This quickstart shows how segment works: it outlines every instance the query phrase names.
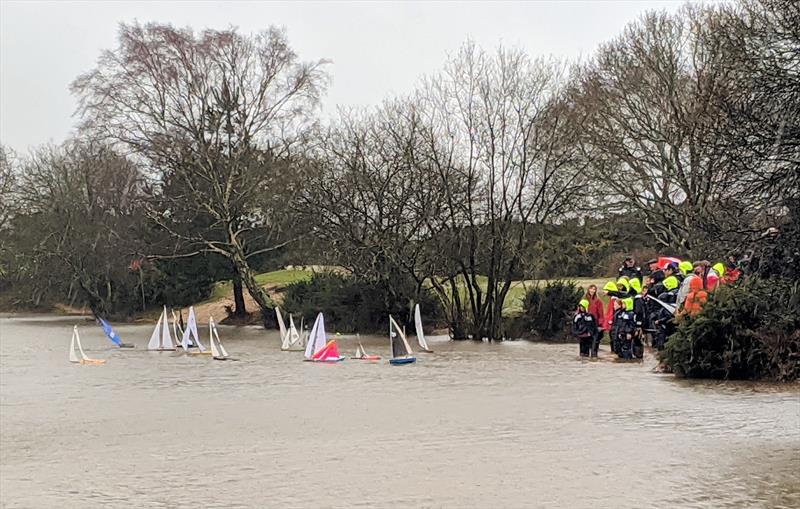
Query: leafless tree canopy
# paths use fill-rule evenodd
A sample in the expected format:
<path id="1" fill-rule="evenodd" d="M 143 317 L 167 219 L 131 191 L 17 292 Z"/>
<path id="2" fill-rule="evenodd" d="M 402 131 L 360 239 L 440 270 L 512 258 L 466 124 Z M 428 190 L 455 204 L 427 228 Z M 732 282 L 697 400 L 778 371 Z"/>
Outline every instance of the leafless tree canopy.
<path id="1" fill-rule="evenodd" d="M 263 312 L 271 308 L 271 299 L 255 281 L 248 258 L 277 248 L 287 241 L 281 228 L 283 204 L 278 197 L 284 182 L 291 183 L 292 147 L 300 141 L 313 119 L 312 113 L 327 82 L 323 61 L 301 62 L 293 52 L 283 31 L 273 28 L 250 37 L 239 34 L 234 30 L 193 32 L 159 24 L 121 25 L 118 48 L 103 52 L 95 69 L 77 79 L 71 88 L 81 101 L 82 127 L 94 136 L 123 145 L 147 162 L 153 178 L 171 191 L 158 194 L 149 216 L 183 245 L 182 256 L 204 251 L 215 252 L 229 259 Z M 177 214 L 178 210 L 207 218 L 208 229 L 185 229 L 187 214 Z M 180 215 L 184 221 L 175 223 L 173 214 Z"/>
<path id="2" fill-rule="evenodd" d="M 420 287 L 429 285 L 443 303 L 456 337 L 500 337 L 500 313 L 514 275 L 524 270 L 528 225 L 557 220 L 574 211 L 582 180 L 577 152 L 570 145 L 570 113 L 560 93 L 562 65 L 546 60 L 532 60 L 522 52 L 502 49 L 491 55 L 468 42 L 440 73 L 425 80 L 419 90 L 405 99 L 388 102 L 374 111 L 344 114 L 325 136 L 318 161 L 321 168 L 309 199 L 320 228 L 356 272 L 382 277 L 401 271 L 414 279 Z"/>

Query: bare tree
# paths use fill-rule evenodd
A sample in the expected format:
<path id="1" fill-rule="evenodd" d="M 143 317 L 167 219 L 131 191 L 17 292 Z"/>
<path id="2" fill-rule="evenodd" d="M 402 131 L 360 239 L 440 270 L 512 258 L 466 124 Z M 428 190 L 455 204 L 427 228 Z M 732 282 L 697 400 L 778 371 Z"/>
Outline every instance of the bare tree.
<path id="1" fill-rule="evenodd" d="M 599 188 L 613 207 L 620 211 L 634 209 L 645 215 L 645 227 L 661 245 L 684 252 L 693 252 L 702 237 L 702 218 L 713 217 L 723 200 L 737 193 L 731 159 L 736 155 L 728 151 L 717 125 L 722 116 L 718 97 L 727 93 L 726 61 L 719 45 L 706 35 L 713 27 L 719 12 L 709 8 L 686 8 L 676 14 L 651 12 L 627 27 L 621 36 L 601 48 L 593 60 L 580 71 L 578 90 L 574 98 L 581 125 L 580 141 Z"/>
<path id="2" fill-rule="evenodd" d="M 558 94 L 560 66 L 544 60 L 531 61 L 523 52 L 500 50 L 493 56 L 468 43 L 441 73 L 427 80 L 421 90 L 406 100 L 390 102 L 373 113 L 344 116 L 326 137 L 319 163 L 322 167 L 311 202 L 321 228 L 360 274 L 399 271 L 432 288 L 444 307 L 454 338 L 502 338 L 502 308 L 514 275 L 525 271 L 530 226 L 566 217 L 580 191 L 580 172 L 569 141 L 567 114 Z"/>
<path id="3" fill-rule="evenodd" d="M 12 150 L 4 145 L 0 145 L 0 230 L 1 232 L 13 213 L 15 185 L 17 177 L 15 167 L 16 157 Z"/>
<path id="4" fill-rule="evenodd" d="M 464 291 L 468 306 L 469 333 L 473 339 L 502 337 L 502 310 L 515 274 L 524 270 L 531 226 L 562 219 L 573 211 L 576 199 L 581 193 L 581 170 L 571 144 L 569 113 L 560 98 L 562 65 L 544 59 L 532 60 L 523 52 L 500 49 L 492 56 L 469 42 L 446 66 L 443 72 L 427 81 L 423 96 L 428 145 L 428 167 L 440 177 L 439 187 L 446 197 L 444 220 L 451 235 L 439 238 L 454 245 L 454 249 L 438 249 L 433 252 L 450 255 L 451 259 L 431 258 L 432 263 L 457 270 L 446 274 L 450 289 L 442 287 L 440 278 L 434 277 L 430 280 L 442 300 L 455 299 Z"/>
<path id="5" fill-rule="evenodd" d="M 301 62 L 291 48 L 283 31 L 273 28 L 249 37 L 238 34 L 235 30 L 206 30 L 196 35 L 191 30 L 156 24 L 121 25 L 118 48 L 102 53 L 96 68 L 75 80 L 71 88 L 81 101 L 80 112 L 86 129 L 101 137 L 124 145 L 147 162 L 156 181 L 183 191 L 159 195 L 149 216 L 184 247 L 171 256 L 187 256 L 202 252 L 213 252 L 228 258 L 266 318 L 273 302 L 256 280 L 249 262 L 256 256 L 278 249 L 288 242 L 279 219 L 282 213 L 280 192 L 293 182 L 292 149 L 310 124 L 313 111 L 326 84 L 325 61 Z M 171 218 L 188 216 L 208 217 L 208 229 L 188 231 Z"/>

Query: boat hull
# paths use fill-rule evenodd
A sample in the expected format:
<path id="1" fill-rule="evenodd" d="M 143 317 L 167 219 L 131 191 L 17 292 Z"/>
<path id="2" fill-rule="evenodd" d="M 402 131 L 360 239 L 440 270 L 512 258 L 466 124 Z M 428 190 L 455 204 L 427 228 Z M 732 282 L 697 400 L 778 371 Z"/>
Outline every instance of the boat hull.
<path id="1" fill-rule="evenodd" d="M 117 346 L 120 348 L 127 348 L 131 349 L 136 347 L 132 344 L 122 343 L 121 344 Z"/>
<path id="2" fill-rule="evenodd" d="M 316 360 L 318 359 L 304 359 L 305 362 L 322 363 L 334 363 L 342 361 L 346 360 L 345 359 L 345 357 L 341 357 L 333 358 Z"/>
<path id="3" fill-rule="evenodd" d="M 80 364 L 85 365 L 101 365 L 106 363 L 106 360 L 100 359 L 82 359 L 81 361 L 80 359 Z"/>
<path id="4" fill-rule="evenodd" d="M 351 359 L 355 360 L 372 361 L 376 361 L 381 359 L 380 356 L 374 355 L 366 355 L 368 356 L 358 357 L 351 357 Z"/>
<path id="5" fill-rule="evenodd" d="M 397 358 L 391 359 L 390 358 L 389 363 L 393 365 L 402 365 L 414 363 L 416 362 L 416 357 L 406 357 L 404 358 Z"/>

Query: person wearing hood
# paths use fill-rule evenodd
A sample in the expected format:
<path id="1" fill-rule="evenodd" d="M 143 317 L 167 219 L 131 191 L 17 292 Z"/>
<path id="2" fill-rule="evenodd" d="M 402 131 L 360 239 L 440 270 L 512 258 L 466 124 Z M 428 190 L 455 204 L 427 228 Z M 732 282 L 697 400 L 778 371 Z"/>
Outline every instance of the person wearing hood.
<path id="1" fill-rule="evenodd" d="M 712 265 L 706 277 L 706 288 L 710 291 L 715 290 L 719 284 L 724 282 L 725 270 L 725 265 L 721 262 L 719 262 L 713 265 Z"/>
<path id="2" fill-rule="evenodd" d="M 670 311 L 657 302 L 653 301 L 659 308 L 654 311 L 653 320 L 653 324 L 656 330 L 654 337 L 654 347 L 659 351 L 663 350 L 667 339 L 674 331 L 674 311 Z M 678 285 L 677 277 L 671 276 L 664 280 L 663 284 L 665 291 L 658 296 L 658 300 L 668 304 L 673 304 L 677 301 Z"/>
<path id="3" fill-rule="evenodd" d="M 676 304 L 679 310 L 680 309 L 690 291 L 691 281 L 695 279 L 699 280 L 702 288 L 702 277 L 704 268 L 700 262 L 691 263 L 691 272 L 686 275 L 679 288 L 676 298 Z"/>
<path id="4" fill-rule="evenodd" d="M 694 316 L 700 313 L 708 300 L 708 292 L 703 288 L 701 278 L 695 277 L 690 280 L 690 293 L 687 295 L 683 309 L 684 313 L 690 316 Z"/>
<path id="5" fill-rule="evenodd" d="M 616 312 L 619 308 L 619 302 L 620 296 L 619 289 L 614 281 L 609 281 L 604 286 L 603 291 L 609 298 L 609 300 L 602 329 L 608 333 L 612 351 L 614 351 L 614 317 Z"/>
<path id="6" fill-rule="evenodd" d="M 633 297 L 636 293 L 631 287 L 631 281 L 626 277 L 622 277 L 617 280 L 616 284 L 619 290 L 620 296 L 622 298 Z"/>
<path id="7" fill-rule="evenodd" d="M 573 335 L 579 340 L 579 353 L 581 357 L 588 357 L 592 356 L 596 357 L 596 352 L 593 347 L 597 334 L 597 323 L 593 315 L 588 312 L 589 304 L 588 300 L 582 299 L 579 303 L 577 310 L 573 319 L 573 325 L 572 329 Z"/>
<path id="8" fill-rule="evenodd" d="M 616 338 L 617 348 L 616 352 L 619 358 L 626 359 L 640 358 L 643 353 L 641 342 L 636 333 L 636 319 L 634 311 L 634 299 L 629 297 L 621 300 L 623 306 L 615 319 L 617 322 Z"/>

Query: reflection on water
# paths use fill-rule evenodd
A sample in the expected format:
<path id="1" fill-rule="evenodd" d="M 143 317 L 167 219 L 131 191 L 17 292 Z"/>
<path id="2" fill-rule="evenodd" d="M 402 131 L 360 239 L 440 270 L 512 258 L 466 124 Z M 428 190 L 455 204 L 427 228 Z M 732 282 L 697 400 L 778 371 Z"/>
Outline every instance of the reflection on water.
<path id="1" fill-rule="evenodd" d="M 0 504 L 3 508 L 186 507 L 588 507 L 627 508 L 656 507 L 800 507 L 800 391 L 797 386 L 678 381 L 653 371 L 653 363 L 578 362 L 576 346 L 525 343 L 486 344 L 430 338 L 435 354 L 420 354 L 417 365 L 394 367 L 387 365 L 388 342 L 378 337 L 361 337 L 368 351 L 385 356 L 379 364 L 349 360 L 332 366 L 304 363 L 300 352 L 280 352 L 277 333 L 253 328 L 219 328 L 226 348 L 240 362 L 215 362 L 206 357 L 144 351 L 152 326 L 124 325 L 117 328 L 124 341 L 137 344 L 136 351 L 111 349 L 100 328 L 86 322 L 80 333 L 89 355 L 109 360 L 105 366 L 75 366 L 66 361 L 73 319 L 40 317 L 0 318 Z M 342 337 L 340 351 L 349 356 L 355 349 L 354 338 Z"/>

